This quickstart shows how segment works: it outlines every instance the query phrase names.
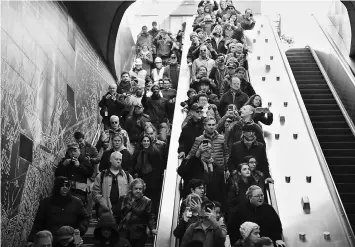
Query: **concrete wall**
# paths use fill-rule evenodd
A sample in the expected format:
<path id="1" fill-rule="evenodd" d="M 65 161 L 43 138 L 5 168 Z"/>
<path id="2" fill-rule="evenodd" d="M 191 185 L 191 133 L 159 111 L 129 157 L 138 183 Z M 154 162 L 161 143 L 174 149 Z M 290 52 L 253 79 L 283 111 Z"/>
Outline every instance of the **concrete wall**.
<path id="1" fill-rule="evenodd" d="M 73 132 L 80 130 L 84 132 L 89 141 L 93 138 L 98 122 L 98 107 L 97 102 L 106 89 L 108 84 L 115 82 L 98 56 L 64 9 L 55 2 L 33 1 L 2 1 L 1 6 L 1 162 L 1 242 L 2 246 L 11 247 L 22 246 L 31 229 L 33 220 L 38 207 L 39 200 L 50 194 L 54 177 L 53 172 L 58 159 L 65 151 L 67 143 L 71 141 Z"/>

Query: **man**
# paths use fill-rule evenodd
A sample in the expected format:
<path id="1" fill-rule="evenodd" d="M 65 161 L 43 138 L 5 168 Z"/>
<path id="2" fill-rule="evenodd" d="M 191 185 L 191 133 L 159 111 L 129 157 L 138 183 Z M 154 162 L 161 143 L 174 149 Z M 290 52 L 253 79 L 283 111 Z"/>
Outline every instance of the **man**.
<path id="1" fill-rule="evenodd" d="M 112 115 L 121 116 L 123 111 L 125 107 L 124 103 L 120 101 L 117 92 L 117 84 L 113 84 L 109 86 L 109 91 L 104 95 L 99 103 L 100 110 L 100 114 L 103 118 L 104 119 L 102 121 L 106 130 L 109 126 L 109 120 Z"/>
<path id="2" fill-rule="evenodd" d="M 236 74 L 239 79 L 240 79 L 241 83 L 241 91 L 248 95 L 250 97 L 254 95 L 255 93 L 254 89 L 250 82 L 249 82 L 245 79 L 246 73 L 246 71 L 244 67 L 238 67 L 236 71 Z"/>
<path id="3" fill-rule="evenodd" d="M 125 71 L 126 72 L 121 73 L 121 80 L 119 84 L 118 83 L 117 93 L 122 94 L 126 94 L 130 93 L 131 88 L 131 84 L 130 77 L 129 73 Z"/>
<path id="4" fill-rule="evenodd" d="M 202 77 L 199 81 L 194 84 L 193 86 L 199 94 L 206 94 L 208 97 L 208 102 L 212 104 L 219 105 L 219 102 L 218 95 L 213 93 L 215 90 L 216 92 L 216 86 L 214 82 L 210 79 L 206 77 Z"/>
<path id="5" fill-rule="evenodd" d="M 268 159 L 267 158 L 265 145 L 262 143 L 257 141 L 255 134 L 256 130 L 255 129 L 255 125 L 245 124 L 242 128 L 242 137 L 240 141 L 233 143 L 230 149 L 230 154 L 228 162 L 228 167 L 230 172 L 236 170 L 238 164 L 242 164 L 244 157 L 249 155 L 253 155 L 258 163 L 258 169 L 264 174 L 266 182 L 273 182 L 270 176 Z"/>
<path id="6" fill-rule="evenodd" d="M 53 237 L 52 233 L 51 232 L 47 230 L 42 230 L 44 231 L 39 231 L 35 236 L 34 241 L 34 245 L 30 244 L 29 246 L 38 247 L 52 247 Z"/>
<path id="7" fill-rule="evenodd" d="M 136 51 L 137 55 L 139 54 L 140 50 L 141 50 L 143 45 L 147 45 L 149 49 L 150 47 L 151 49 L 153 39 L 151 35 L 148 32 L 147 26 L 143 26 L 142 29 L 141 33 L 138 35 L 136 45 Z"/>
<path id="8" fill-rule="evenodd" d="M 274 242 L 276 247 L 284 247 L 286 246 L 282 239 L 282 225 L 279 217 L 272 206 L 268 204 L 264 203 L 264 194 L 261 188 L 255 185 L 251 185 L 246 193 L 246 196 L 248 200 L 247 202 L 239 206 L 237 210 L 234 215 L 229 218 L 227 227 L 230 239 L 232 246 L 241 236 L 239 229 L 240 229 L 240 225 L 247 221 L 255 223 L 260 226 L 260 236 L 268 237 Z"/>
<path id="9" fill-rule="evenodd" d="M 232 78 L 237 76 L 236 73 L 237 64 L 234 62 L 227 62 L 226 68 L 227 66 L 227 68 L 225 72 L 224 77 L 222 77 L 222 79 L 221 83 L 219 87 L 219 95 L 220 97 L 230 89 L 230 86 Z M 222 63 L 222 61 L 219 62 Z"/>
<path id="10" fill-rule="evenodd" d="M 101 172 L 96 178 L 93 187 L 93 198 L 94 202 L 98 204 L 99 215 L 109 214 L 111 213 L 117 221 L 120 216 L 120 202 L 123 196 L 127 195 L 129 186 L 129 183 L 133 180 L 132 176 L 128 173 L 124 171 L 121 165 L 122 161 L 122 154 L 117 151 L 110 154 L 110 168 Z"/>
<path id="11" fill-rule="evenodd" d="M 213 80 L 216 86 L 215 93 L 218 95 L 224 95 L 220 93 L 223 90 L 222 87 L 223 80 L 225 76 L 227 73 L 227 67 L 224 62 L 225 58 L 224 54 L 218 54 L 216 62 L 216 66 L 212 68 L 210 74 L 209 73 L 209 78 Z"/>
<path id="12" fill-rule="evenodd" d="M 242 128 L 246 125 L 251 125 L 253 126 L 255 131 L 256 139 L 259 142 L 265 144 L 265 139 L 264 141 L 263 133 L 261 128 L 258 124 L 253 121 L 253 117 L 255 109 L 252 106 L 248 105 L 244 105 L 240 110 L 240 116 L 237 111 L 235 111 L 231 114 L 227 112 L 225 116 L 219 121 L 218 126 L 223 126 L 224 124 L 225 118 L 226 120 L 229 116 L 233 118 L 233 115 L 236 115 L 235 120 L 229 126 L 225 133 L 225 138 L 228 150 L 232 145 L 232 144 L 241 140 L 242 132 Z"/>
<path id="13" fill-rule="evenodd" d="M 252 10 L 248 8 L 248 9 L 245 10 L 245 16 L 244 14 L 241 21 L 240 19 L 241 27 L 245 30 L 250 30 L 254 28 L 256 22 L 254 18 L 253 17 Z"/>
<path id="14" fill-rule="evenodd" d="M 179 140 L 178 154 L 179 152 L 178 158 L 180 159 L 184 159 L 185 157 L 190 151 L 197 137 L 203 134 L 204 128 L 203 122 L 202 119 L 202 111 L 203 107 L 198 105 L 199 104 L 195 103 L 191 106 L 190 110 L 191 116 L 192 116 L 188 123 L 182 129 Z"/>
<path id="15" fill-rule="evenodd" d="M 157 138 L 157 130 L 154 126 L 146 125 L 144 130 L 144 134 L 148 135 L 153 141 L 153 144 L 156 148 L 160 150 L 160 152 L 162 155 L 165 162 L 167 161 L 168 150 L 166 142 L 162 141 Z"/>
<path id="16" fill-rule="evenodd" d="M 167 123 L 169 109 L 168 106 L 168 100 L 161 96 L 159 86 L 153 84 L 152 89 L 152 95 L 150 98 L 146 96 L 146 91 L 144 94 L 142 100 L 142 104 L 145 109 L 145 113 L 150 116 L 152 124 L 157 128 L 158 128 L 161 123 Z"/>
<path id="17" fill-rule="evenodd" d="M 171 53 L 171 51 L 173 44 L 172 40 L 168 37 L 168 35 L 166 31 L 162 29 L 159 33 L 154 40 L 154 45 L 156 46 L 157 52 L 157 56 L 161 58 L 163 61 L 163 65 L 165 66 Z"/>
<path id="18" fill-rule="evenodd" d="M 112 141 L 112 148 L 104 152 L 101 159 L 99 169 L 100 172 L 106 169 L 110 169 L 110 157 L 113 152 L 119 152 L 122 154 L 121 167 L 126 171 L 132 172 L 133 170 L 132 161 L 132 157 L 130 153 L 127 149 L 122 143 L 123 137 L 120 133 L 114 133 L 111 139 Z"/>
<path id="19" fill-rule="evenodd" d="M 234 104 L 238 110 L 247 102 L 249 98 L 246 94 L 241 91 L 240 86 L 241 83 L 239 78 L 237 77 L 233 77 L 230 85 L 230 89 L 227 92 L 223 94 L 220 100 L 219 111 L 222 116 L 226 113 L 227 109 L 227 105 Z"/>
<path id="20" fill-rule="evenodd" d="M 78 143 L 72 143 L 67 146 L 67 153 L 65 157 L 60 161 L 55 171 L 55 177 L 59 177 L 61 176 L 66 177 L 70 180 L 72 184 L 71 189 L 71 193 L 75 196 L 81 199 L 82 203 L 87 207 L 88 201 L 87 195 L 89 191 L 89 188 L 87 183 L 87 179 L 93 175 L 94 169 L 89 160 L 84 156 L 85 154 L 81 155 Z"/>
<path id="21" fill-rule="evenodd" d="M 197 222 L 190 225 L 187 229 L 182 240 L 181 247 L 186 247 L 191 240 L 199 240 L 203 242 L 206 247 L 212 246 L 215 247 L 224 247 L 226 236 L 216 218 L 215 205 L 210 200 L 206 200 L 201 203 L 201 209 L 200 218 Z"/>
<path id="22" fill-rule="evenodd" d="M 138 58 L 137 57 L 132 68 L 129 73 L 132 81 L 133 81 L 132 86 L 145 87 L 145 84 L 148 79 L 149 79 L 149 75 L 146 70 L 143 69 L 143 64 L 142 59 Z"/>
<path id="23" fill-rule="evenodd" d="M 192 63 L 194 60 L 198 58 L 198 52 L 193 52 L 200 47 L 200 42 L 198 36 L 196 32 L 192 32 L 190 35 L 191 45 L 188 51 L 187 57 L 187 61 L 188 63 Z"/>
<path id="24" fill-rule="evenodd" d="M 157 28 L 157 23 L 158 22 L 154 21 L 152 23 L 152 29 L 147 32 L 152 36 L 153 39 L 155 39 L 159 32 L 159 30 Z"/>
<path id="25" fill-rule="evenodd" d="M 86 233 L 89 223 L 89 216 L 82 202 L 76 196 L 72 196 L 70 192 L 71 184 L 69 179 L 65 177 L 56 177 L 54 183 L 52 194 L 52 196 L 46 198 L 41 201 L 35 218 L 31 233 L 28 238 L 28 243 L 33 243 L 39 236 L 35 237 L 36 233 L 45 229 L 54 234 L 61 226 L 70 226 L 80 231 L 80 235 L 82 236 Z"/>
<path id="26" fill-rule="evenodd" d="M 168 105 L 167 103 L 168 111 L 168 119 L 171 124 L 173 121 L 174 112 L 175 106 L 176 97 L 177 93 L 176 89 L 173 89 L 172 86 L 171 80 L 168 78 L 164 78 L 164 79 L 160 85 L 161 89 L 162 87 L 161 92 L 162 96 L 168 100 Z"/>
<path id="27" fill-rule="evenodd" d="M 163 79 L 163 76 L 165 67 L 163 67 L 162 60 L 160 57 L 156 57 L 154 61 L 155 65 L 156 68 L 153 69 L 151 73 L 151 79 L 153 80 L 153 84 L 157 85 L 160 79 Z"/>
<path id="28" fill-rule="evenodd" d="M 207 75 L 211 74 L 210 73 L 210 72 L 215 65 L 215 61 L 207 56 L 207 51 L 208 49 L 206 45 L 201 45 L 199 51 L 200 49 L 200 54 L 199 58 L 193 61 L 192 68 L 192 79 L 193 81 L 196 80 L 197 72 L 198 68 L 202 65 L 204 65 L 207 69 Z"/>
<path id="29" fill-rule="evenodd" d="M 169 78 L 171 81 L 172 87 L 173 89 L 177 90 L 179 80 L 180 66 L 177 61 L 177 57 L 173 52 L 170 57 L 170 63 L 169 65 L 165 67 L 164 71 L 163 76 Z"/>

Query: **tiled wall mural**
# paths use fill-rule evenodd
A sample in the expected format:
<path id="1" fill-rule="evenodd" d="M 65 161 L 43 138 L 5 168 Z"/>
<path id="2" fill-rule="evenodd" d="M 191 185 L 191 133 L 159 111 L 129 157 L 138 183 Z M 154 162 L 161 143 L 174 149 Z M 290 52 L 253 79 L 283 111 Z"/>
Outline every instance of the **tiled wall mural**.
<path id="1" fill-rule="evenodd" d="M 1 246 L 14 247 L 23 246 L 32 226 L 33 220 L 39 204 L 39 200 L 50 195 L 54 176 L 54 170 L 58 160 L 64 153 L 68 142 L 72 141 L 72 136 L 75 131 L 80 130 L 86 134 L 88 141 L 94 137 L 98 122 L 98 109 L 97 102 L 106 90 L 108 84 L 115 81 L 75 24 L 67 14 L 63 7 L 54 2 L 34 1 L 2 1 L 1 8 L 1 165 Z"/>

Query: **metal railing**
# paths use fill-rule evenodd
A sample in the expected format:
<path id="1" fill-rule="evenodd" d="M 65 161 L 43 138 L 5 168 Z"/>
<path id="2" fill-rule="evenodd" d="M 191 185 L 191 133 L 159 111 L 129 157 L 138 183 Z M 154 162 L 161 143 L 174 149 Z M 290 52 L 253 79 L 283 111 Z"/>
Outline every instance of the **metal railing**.
<path id="1" fill-rule="evenodd" d="M 335 207 L 342 224 L 341 224 L 344 228 L 344 230 L 347 234 L 347 239 L 350 246 L 355 246 L 354 236 L 343 206 L 336 188 L 331 174 L 321 148 L 309 116 L 301 95 L 292 71 L 287 58 L 284 52 L 282 51 L 279 39 L 276 34 L 274 28 L 271 28 L 276 41 L 278 49 L 281 55 L 285 69 L 287 72 L 288 77 L 291 84 L 299 107 L 310 138 L 322 171 L 328 188 Z M 270 19 L 267 15 L 267 17 L 272 27 L 272 24 Z"/>

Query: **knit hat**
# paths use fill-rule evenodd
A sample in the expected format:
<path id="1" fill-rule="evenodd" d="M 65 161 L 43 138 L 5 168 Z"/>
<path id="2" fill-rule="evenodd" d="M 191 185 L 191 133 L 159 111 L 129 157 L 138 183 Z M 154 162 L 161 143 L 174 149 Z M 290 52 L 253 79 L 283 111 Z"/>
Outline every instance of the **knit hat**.
<path id="1" fill-rule="evenodd" d="M 259 227 L 256 223 L 250 222 L 246 221 L 248 222 L 244 222 L 240 227 L 240 232 L 243 238 L 244 239 L 248 238 L 252 231 L 256 229 L 259 229 Z"/>
<path id="2" fill-rule="evenodd" d="M 69 239 L 69 238 L 73 237 L 74 233 L 74 228 L 70 226 L 63 226 L 59 228 L 56 233 L 56 238 L 59 240 L 65 239 Z"/>
<path id="3" fill-rule="evenodd" d="M 187 92 L 187 94 L 188 98 L 190 94 L 193 93 L 197 94 L 196 90 L 192 88 L 190 88 Z"/>

